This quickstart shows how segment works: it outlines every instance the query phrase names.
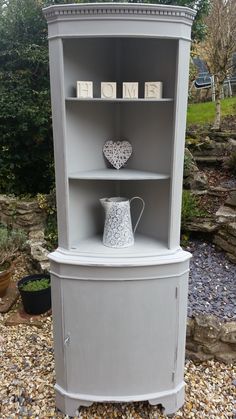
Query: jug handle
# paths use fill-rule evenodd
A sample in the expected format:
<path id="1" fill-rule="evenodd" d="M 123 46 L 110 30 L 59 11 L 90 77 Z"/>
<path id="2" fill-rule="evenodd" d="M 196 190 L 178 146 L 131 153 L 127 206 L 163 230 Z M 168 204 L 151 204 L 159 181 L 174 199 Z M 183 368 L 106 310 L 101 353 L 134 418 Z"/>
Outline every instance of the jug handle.
<path id="1" fill-rule="evenodd" d="M 141 218 L 145 207 L 145 203 L 143 199 L 141 197 L 135 196 L 136 197 L 132 197 L 130 200 L 130 204 L 131 204 L 133 200 L 137 199 L 141 200 L 142 204 L 142 208 L 141 210 L 138 218 L 134 228 L 133 231 L 133 233 L 135 233 Z"/>

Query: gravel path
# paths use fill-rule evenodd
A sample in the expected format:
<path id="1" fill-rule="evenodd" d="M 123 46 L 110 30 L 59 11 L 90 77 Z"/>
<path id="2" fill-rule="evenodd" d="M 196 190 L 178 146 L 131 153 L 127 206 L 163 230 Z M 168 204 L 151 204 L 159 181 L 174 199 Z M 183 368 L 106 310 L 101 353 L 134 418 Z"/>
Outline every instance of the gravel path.
<path id="1" fill-rule="evenodd" d="M 19 326 L 5 327 L 3 322 L 7 315 L 1 315 L 0 321 L 0 419 L 45 419 L 52 418 L 57 419 L 68 418 L 54 408 L 54 391 L 53 387 L 55 379 L 54 372 L 54 361 L 52 345 L 51 320 L 49 316 L 41 329 L 31 326 L 23 325 Z M 188 360 L 185 371 L 186 391 L 186 401 L 184 407 L 173 417 L 177 419 L 181 418 L 186 419 L 192 418 L 197 419 L 227 419 L 236 417 L 233 400 L 236 392 L 236 366 L 227 366 L 218 362 L 210 361 L 206 363 L 196 365 Z M 167 417 L 160 413 L 157 407 L 151 406 L 147 403 L 132 403 L 130 404 L 95 404 L 88 408 L 82 408 L 78 416 L 81 419 L 111 419 L 115 418 L 126 419 L 162 419 Z"/>
<path id="2" fill-rule="evenodd" d="M 236 266 L 227 260 L 223 252 L 217 250 L 213 244 L 204 242 L 197 240 L 195 240 L 190 242 L 186 250 L 190 251 L 193 255 L 190 266 L 189 295 L 188 316 L 190 317 L 197 314 L 212 314 L 217 316 L 223 320 L 231 321 L 236 319 Z"/>

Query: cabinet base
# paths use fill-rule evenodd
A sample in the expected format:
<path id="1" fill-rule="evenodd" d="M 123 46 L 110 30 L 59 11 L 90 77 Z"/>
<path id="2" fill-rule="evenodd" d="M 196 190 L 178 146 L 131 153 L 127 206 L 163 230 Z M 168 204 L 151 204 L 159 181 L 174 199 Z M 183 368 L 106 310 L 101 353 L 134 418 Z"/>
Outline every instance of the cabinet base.
<path id="1" fill-rule="evenodd" d="M 184 389 L 186 383 L 182 382 L 174 389 L 167 391 L 137 396 L 124 396 L 118 397 L 98 396 L 90 395 L 78 394 L 67 392 L 58 385 L 55 385 L 56 397 L 56 407 L 60 410 L 65 414 L 69 416 L 75 416 L 81 406 L 89 407 L 95 402 L 110 402 L 114 403 L 119 402 L 130 402 L 143 401 L 147 400 L 151 405 L 162 405 L 165 414 L 168 415 L 174 414 L 184 403 Z"/>

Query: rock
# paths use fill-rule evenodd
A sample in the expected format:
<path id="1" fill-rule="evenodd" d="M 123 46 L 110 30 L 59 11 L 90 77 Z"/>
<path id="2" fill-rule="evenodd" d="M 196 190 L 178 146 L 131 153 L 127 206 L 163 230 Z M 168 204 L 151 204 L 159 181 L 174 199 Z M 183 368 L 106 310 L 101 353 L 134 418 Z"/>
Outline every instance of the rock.
<path id="1" fill-rule="evenodd" d="M 222 141 L 222 139 L 233 138 L 231 139 L 236 139 L 236 133 L 223 131 L 212 131 L 208 133 L 208 134 L 210 138 L 215 140 L 216 141 Z"/>
<path id="2" fill-rule="evenodd" d="M 234 191 L 230 193 L 225 203 L 225 205 L 235 208 L 236 206 L 236 191 Z"/>
<path id="3" fill-rule="evenodd" d="M 197 163 L 200 163 L 206 165 L 204 166 L 211 165 L 215 165 L 224 162 L 226 158 L 223 156 L 194 156 Z"/>
<path id="4" fill-rule="evenodd" d="M 44 231 L 42 230 L 37 230 L 35 231 L 30 231 L 29 234 L 29 240 L 33 241 L 42 242 L 44 241 Z"/>
<path id="5" fill-rule="evenodd" d="M 206 190 L 207 188 L 207 177 L 204 173 L 196 172 L 193 177 L 191 181 L 190 179 L 190 189 L 195 190 Z"/>
<path id="6" fill-rule="evenodd" d="M 226 364 L 234 364 L 236 360 L 236 352 L 224 352 L 222 353 L 217 353 L 215 356 L 216 360 L 217 360 Z"/>
<path id="7" fill-rule="evenodd" d="M 213 243 L 220 247 L 222 249 L 226 252 L 230 254 L 235 255 L 236 253 L 236 248 L 235 246 L 231 244 L 219 235 L 215 235 L 213 239 Z"/>
<path id="8" fill-rule="evenodd" d="M 236 255 L 230 254 L 231 253 L 226 253 L 227 258 L 234 264 L 236 264 Z"/>
<path id="9" fill-rule="evenodd" d="M 195 362 L 204 362 L 210 360 L 212 360 L 214 357 L 214 355 L 210 354 L 206 354 L 202 352 L 194 352 L 187 350 L 186 351 L 186 358 L 191 360 Z"/>
<path id="10" fill-rule="evenodd" d="M 202 345 L 200 345 L 197 343 L 191 340 L 189 341 L 187 338 L 186 345 L 186 349 L 190 351 L 191 352 L 198 353 L 196 352 L 201 352 L 202 350 Z"/>
<path id="11" fill-rule="evenodd" d="M 221 337 L 221 341 L 224 342 L 236 344 L 236 322 L 229 322 L 225 324 L 224 324 L 222 328 Z"/>
<path id="12" fill-rule="evenodd" d="M 39 244 L 34 244 L 36 245 L 32 245 L 31 248 L 30 252 L 33 259 L 39 262 L 46 261 L 48 261 L 48 257 L 49 251 L 44 248 L 44 247 Z"/>
<path id="13" fill-rule="evenodd" d="M 220 334 L 221 328 L 222 323 L 214 316 L 212 315 L 207 316 L 205 315 L 199 315 L 195 317 L 195 319 L 194 340 L 198 342 L 204 342 L 209 343 L 207 342 L 212 342 L 212 343 L 216 341 Z"/>
<path id="14" fill-rule="evenodd" d="M 236 222 L 236 209 L 223 205 L 222 205 L 216 213 L 217 221 L 220 223 Z"/>
<path id="15" fill-rule="evenodd" d="M 229 233 L 233 236 L 236 237 L 236 222 L 232 222 L 234 223 L 229 223 L 226 228 L 228 232 Z"/>
<path id="16" fill-rule="evenodd" d="M 202 351 L 207 354 L 211 354 L 222 353 L 231 351 L 231 346 L 226 343 L 222 343 L 224 342 L 217 341 L 217 342 L 205 344 L 204 345 L 202 348 Z"/>
<path id="17" fill-rule="evenodd" d="M 185 222 L 182 226 L 183 230 L 185 230 L 195 232 L 213 233 L 217 231 L 219 227 L 218 223 L 211 217 L 207 218 L 201 218 L 203 217 L 199 218 L 197 218 L 191 221 Z"/>
<path id="18" fill-rule="evenodd" d="M 194 328 L 194 319 L 188 317 L 187 320 L 187 326 L 186 335 L 187 337 L 191 337 L 193 336 Z"/>
<path id="19" fill-rule="evenodd" d="M 235 152 L 236 150 L 236 140 L 232 138 L 229 138 L 228 142 L 230 150 L 233 152 Z"/>

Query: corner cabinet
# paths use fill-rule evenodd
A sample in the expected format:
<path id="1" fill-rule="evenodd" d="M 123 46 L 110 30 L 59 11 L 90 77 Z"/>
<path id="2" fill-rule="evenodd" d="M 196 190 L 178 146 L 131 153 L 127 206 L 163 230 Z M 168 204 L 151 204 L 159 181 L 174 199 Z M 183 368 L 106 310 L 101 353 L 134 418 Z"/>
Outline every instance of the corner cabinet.
<path id="1" fill-rule="evenodd" d="M 56 405 L 64 413 L 73 416 L 81 405 L 88 406 L 94 402 L 118 402 L 147 400 L 152 404 L 161 404 L 167 414 L 174 413 L 184 403 L 184 384 L 183 380 L 187 303 L 187 287 L 190 254 L 182 250 L 179 245 L 183 163 L 191 24 L 195 13 L 188 8 L 143 4 L 100 3 L 50 6 L 44 10 L 49 29 L 50 66 L 58 217 L 59 248 L 50 254 L 56 371 Z M 106 248 L 102 242 L 104 215 L 99 199 L 112 196 L 142 197 L 146 205 L 135 239 L 134 246 L 122 249 Z M 104 142 L 110 139 L 115 140 L 128 139 L 132 144 L 133 154 L 126 167 L 119 170 L 108 168 L 102 153 Z M 163 84 L 163 99 L 144 99 L 144 82 L 160 80 Z M 78 80 L 93 81 L 93 99 L 80 99 L 76 97 L 76 84 Z M 123 99 L 121 93 L 122 82 L 139 82 L 139 99 Z M 117 99 L 101 99 L 101 82 L 117 82 Z M 137 216 L 134 208 L 133 217 Z"/>

